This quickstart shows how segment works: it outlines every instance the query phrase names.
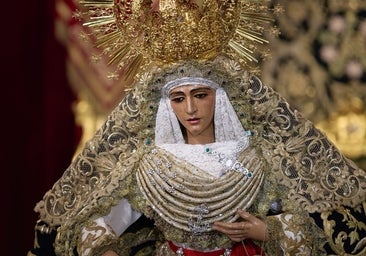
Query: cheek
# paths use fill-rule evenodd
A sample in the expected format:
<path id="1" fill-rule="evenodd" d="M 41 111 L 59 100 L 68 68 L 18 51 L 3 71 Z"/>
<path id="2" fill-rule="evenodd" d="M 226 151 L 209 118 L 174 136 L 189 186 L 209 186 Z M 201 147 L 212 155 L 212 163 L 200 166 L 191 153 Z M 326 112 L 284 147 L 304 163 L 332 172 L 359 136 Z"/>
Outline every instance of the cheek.
<path id="1" fill-rule="evenodd" d="M 178 120 L 182 119 L 181 118 L 181 116 L 182 108 L 173 104 L 172 105 L 172 109 L 175 115 L 177 116 Z"/>
<path id="2" fill-rule="evenodd" d="M 206 111 L 206 115 L 207 115 L 213 118 L 214 116 L 215 108 L 215 104 L 212 104 L 211 102 L 207 104 L 206 105 L 205 107 Z"/>

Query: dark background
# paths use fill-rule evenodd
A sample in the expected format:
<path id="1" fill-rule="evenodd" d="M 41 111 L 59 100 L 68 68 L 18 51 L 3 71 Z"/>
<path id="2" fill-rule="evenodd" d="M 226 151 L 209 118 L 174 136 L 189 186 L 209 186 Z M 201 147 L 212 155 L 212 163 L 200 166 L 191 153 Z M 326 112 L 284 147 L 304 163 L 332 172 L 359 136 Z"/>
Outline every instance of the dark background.
<path id="1" fill-rule="evenodd" d="M 1 96 L 1 126 L 2 136 L 0 159 L 2 176 L 0 185 L 2 198 L 1 205 L 2 237 L 1 255 L 26 255 L 28 250 L 33 246 L 34 228 L 38 216 L 33 210 L 36 203 L 41 199 L 43 195 L 61 175 L 69 163 L 78 142 L 78 134 L 75 128 L 71 104 L 74 100 L 74 96 L 66 79 L 64 63 L 66 51 L 54 37 L 54 0 L 43 0 L 33 1 L 17 0 L 17 1 L 2 1 L 1 28 Z"/>

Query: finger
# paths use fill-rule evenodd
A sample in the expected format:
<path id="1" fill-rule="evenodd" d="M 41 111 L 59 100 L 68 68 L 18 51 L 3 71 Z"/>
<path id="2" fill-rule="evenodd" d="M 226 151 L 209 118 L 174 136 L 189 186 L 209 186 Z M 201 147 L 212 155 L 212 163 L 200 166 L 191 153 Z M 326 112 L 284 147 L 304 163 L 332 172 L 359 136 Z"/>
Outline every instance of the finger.
<path id="1" fill-rule="evenodd" d="M 238 234 L 242 235 L 246 232 L 244 231 L 243 230 L 238 228 L 234 229 L 218 227 L 214 228 L 212 228 L 212 229 L 228 235 L 238 235 Z"/>
<path id="2" fill-rule="evenodd" d="M 246 222 L 241 222 L 241 228 L 244 232 L 247 228 Z"/>
<path id="3" fill-rule="evenodd" d="M 226 227 L 226 225 L 216 224 L 215 224 L 212 226 L 212 230 L 214 230 L 227 234 L 228 234 L 234 229 Z"/>
<path id="4" fill-rule="evenodd" d="M 215 222 L 212 227 L 213 228 L 217 228 L 232 229 L 238 229 L 238 223 L 236 222 L 231 223 L 225 222 Z"/>
<path id="5" fill-rule="evenodd" d="M 227 236 L 231 239 L 230 240 L 237 242 L 239 242 L 245 239 L 245 236 L 241 235 L 229 235 Z"/>
<path id="6" fill-rule="evenodd" d="M 238 208 L 238 213 L 240 217 L 247 221 L 251 221 L 253 217 L 254 216 L 249 213 L 243 210 L 239 209 Z"/>
<path id="7" fill-rule="evenodd" d="M 248 230 L 247 226 L 245 222 L 242 222 L 238 223 L 238 224 L 235 229 L 231 229 L 227 230 L 227 234 L 231 234 L 235 236 L 235 235 L 239 234 L 241 236 L 245 235 L 246 233 L 247 235 L 247 230 Z"/>
<path id="8" fill-rule="evenodd" d="M 227 232 L 227 236 L 228 235 L 235 237 L 243 236 L 243 231 L 241 230 L 230 230 Z"/>

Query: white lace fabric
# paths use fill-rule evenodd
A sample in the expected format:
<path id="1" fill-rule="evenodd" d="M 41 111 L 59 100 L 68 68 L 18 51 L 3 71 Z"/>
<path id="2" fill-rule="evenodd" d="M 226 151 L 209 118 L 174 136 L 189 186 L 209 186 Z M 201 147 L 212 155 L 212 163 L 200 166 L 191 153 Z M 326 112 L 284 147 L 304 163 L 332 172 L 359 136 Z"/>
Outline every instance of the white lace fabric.
<path id="1" fill-rule="evenodd" d="M 219 142 L 202 145 L 201 144 L 195 145 L 185 144 L 179 145 L 179 147 L 175 144 L 164 144 L 160 146 L 162 148 L 168 151 L 174 155 L 192 164 L 205 171 L 211 175 L 215 177 L 220 177 L 227 172 L 228 167 L 217 161 L 215 161 L 215 157 L 211 154 L 207 152 L 207 150 L 219 152 L 227 157 L 231 159 L 236 159 L 239 147 L 239 141 L 230 141 L 223 143 L 224 142 Z M 248 140 L 245 136 L 243 139 Z"/>

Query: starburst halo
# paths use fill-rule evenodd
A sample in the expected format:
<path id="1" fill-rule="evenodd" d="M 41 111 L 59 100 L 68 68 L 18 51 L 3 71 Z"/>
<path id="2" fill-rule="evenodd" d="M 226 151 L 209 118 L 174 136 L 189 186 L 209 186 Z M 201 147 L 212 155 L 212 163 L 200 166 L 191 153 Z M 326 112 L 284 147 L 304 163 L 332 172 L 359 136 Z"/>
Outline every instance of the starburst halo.
<path id="1" fill-rule="evenodd" d="M 258 72 L 258 59 L 268 56 L 270 48 L 262 46 L 269 43 L 264 36 L 264 31 L 269 31 L 273 34 L 279 33 L 271 24 L 273 15 L 282 12 L 280 6 L 270 7 L 270 1 L 238 0 L 121 0 L 80 0 L 80 8 L 75 13 L 75 17 L 83 22 L 88 34 L 83 37 L 95 39 L 95 45 L 108 60 L 108 64 L 116 67 L 114 73 L 107 76 L 115 79 L 122 77 L 126 80 L 135 76 L 146 67 L 152 64 L 162 66 L 186 59 L 207 60 L 214 58 L 220 54 L 225 54 L 238 62 L 254 73 Z M 93 56 L 92 59 L 100 59 L 102 56 Z"/>

